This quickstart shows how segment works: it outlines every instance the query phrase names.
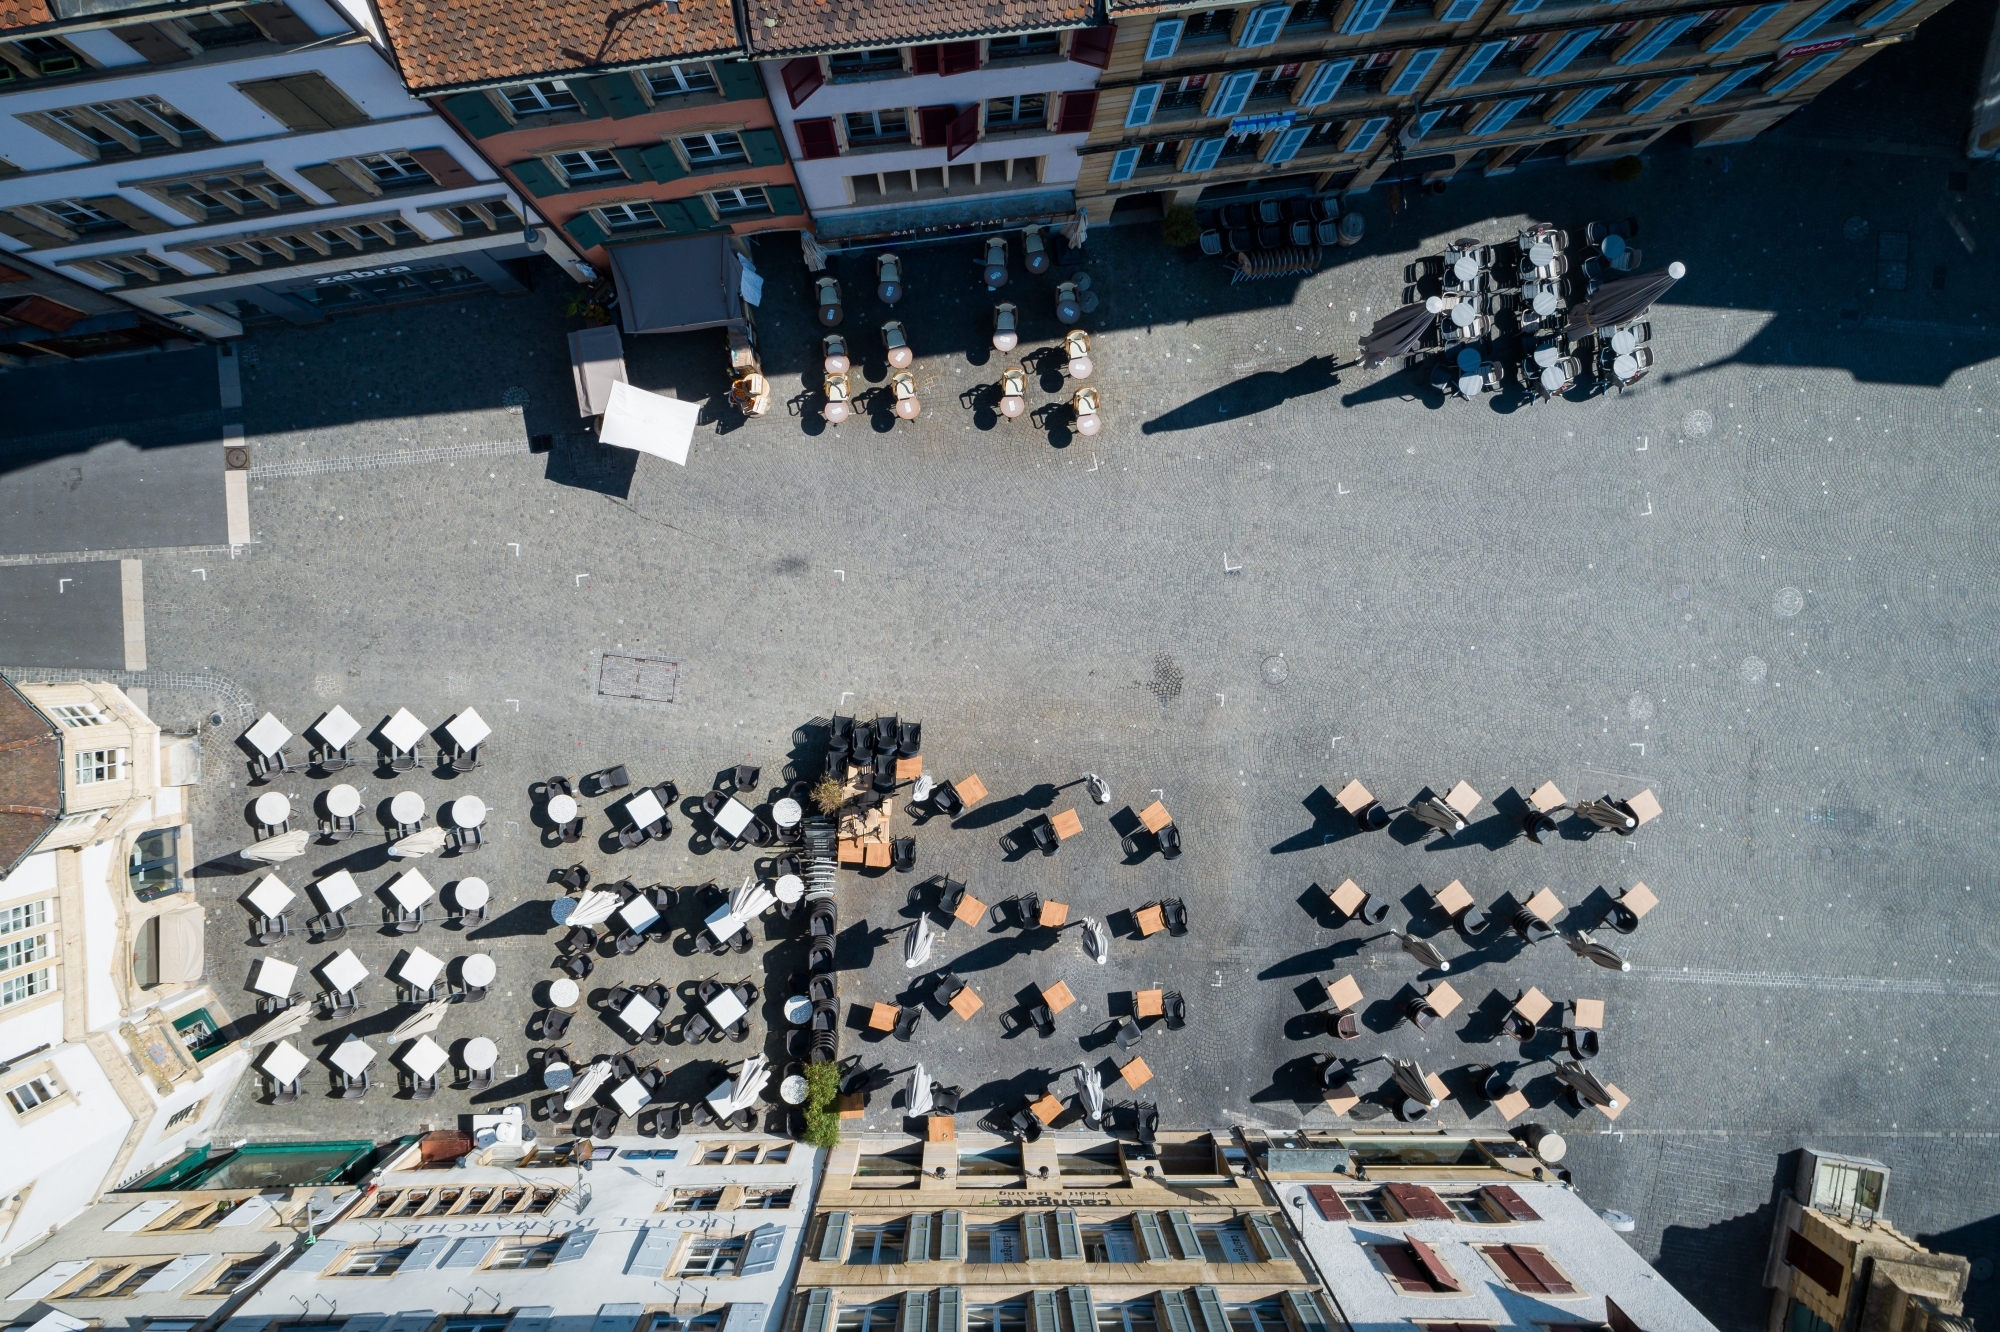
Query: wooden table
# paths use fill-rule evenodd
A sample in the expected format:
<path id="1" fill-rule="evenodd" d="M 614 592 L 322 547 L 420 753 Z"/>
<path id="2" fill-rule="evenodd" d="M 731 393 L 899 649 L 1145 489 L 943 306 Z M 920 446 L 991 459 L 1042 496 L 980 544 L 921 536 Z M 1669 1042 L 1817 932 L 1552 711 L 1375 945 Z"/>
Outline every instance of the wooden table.
<path id="1" fill-rule="evenodd" d="M 898 1013 L 898 1006 L 879 1002 L 872 1004 L 868 1025 L 871 1029 L 882 1031 L 893 1031 Z"/>
<path id="2" fill-rule="evenodd" d="M 1462 1002 L 1462 997 L 1448 982 L 1438 981 L 1431 988 L 1425 997 L 1427 1002 L 1438 1014 L 1440 1018 L 1448 1017 Z"/>
<path id="3" fill-rule="evenodd" d="M 983 1006 L 983 1002 L 969 986 L 960 990 L 950 1002 L 949 1007 L 964 1020 L 970 1020 Z"/>
<path id="4" fill-rule="evenodd" d="M 1157 800 L 1139 812 L 1138 818 L 1147 831 L 1157 834 L 1172 822 L 1171 817 L 1161 801 Z"/>
<path id="5" fill-rule="evenodd" d="M 965 807 L 969 808 L 988 795 L 987 789 L 976 773 L 953 784 Z"/>
<path id="6" fill-rule="evenodd" d="M 1147 907 L 1135 913 L 1135 919 L 1143 938 L 1165 929 L 1163 908 L 1157 905 Z"/>
<path id="7" fill-rule="evenodd" d="M 899 757 L 895 762 L 894 775 L 898 782 L 914 780 L 922 774 L 923 761 L 920 755 L 906 758 Z"/>
<path id="8" fill-rule="evenodd" d="M 1356 885 L 1352 879 L 1343 881 L 1331 895 L 1331 899 L 1337 910 L 1346 916 L 1353 916 L 1366 900 L 1367 894 Z"/>
<path id="9" fill-rule="evenodd" d="M 1458 813 L 1462 818 L 1469 819 L 1481 800 L 1480 794 L 1462 779 L 1443 797 L 1444 803 Z"/>
<path id="10" fill-rule="evenodd" d="M 953 913 L 954 918 L 970 926 L 977 926 L 988 909 L 987 904 L 967 893 L 962 896 L 958 906 Z"/>
<path id="11" fill-rule="evenodd" d="M 1163 1015 L 1163 989 L 1149 989 L 1135 992 L 1135 1013 L 1138 1018 L 1157 1017 Z"/>
<path id="12" fill-rule="evenodd" d="M 1340 977 L 1338 980 L 1325 984 L 1326 991 L 1329 1001 L 1337 1011 L 1345 1011 L 1356 1007 L 1362 1002 L 1363 996 L 1362 990 L 1351 974 Z"/>
<path id="13" fill-rule="evenodd" d="M 1063 1109 L 1062 1103 L 1053 1094 L 1046 1093 L 1031 1104 L 1030 1109 L 1037 1119 L 1045 1125 L 1051 1124 L 1061 1113 Z"/>
<path id="14" fill-rule="evenodd" d="M 1619 904 L 1632 913 L 1633 917 L 1641 919 L 1658 904 L 1657 896 L 1642 882 L 1638 882 L 1628 889 L 1617 899 Z"/>
<path id="15" fill-rule="evenodd" d="M 926 1118 L 926 1142 L 953 1142 L 956 1138 L 954 1117 L 949 1115 L 933 1115 Z"/>
<path id="16" fill-rule="evenodd" d="M 1326 1104 L 1336 1115 L 1344 1115 L 1360 1103 L 1361 1098 L 1353 1093 L 1343 1094 L 1327 1093 L 1324 1098 Z"/>
<path id="17" fill-rule="evenodd" d="M 1063 902 L 1049 901 L 1042 904 L 1038 920 L 1040 926 L 1048 928 L 1059 928 L 1067 922 L 1070 907 Z"/>
<path id="18" fill-rule="evenodd" d="M 1659 816 L 1664 811 L 1651 790 L 1647 788 L 1626 802 L 1641 826 Z"/>
<path id="19" fill-rule="evenodd" d="M 1615 1084 L 1605 1082 L 1604 1087 L 1618 1103 L 1615 1107 L 1595 1106 L 1609 1120 L 1616 1120 L 1630 1104 L 1629 1099 Z"/>
<path id="20" fill-rule="evenodd" d="M 1524 909 L 1545 924 L 1552 924 L 1554 918 L 1563 908 L 1563 904 L 1551 890 L 1545 887 L 1524 904 Z"/>
<path id="21" fill-rule="evenodd" d="M 1075 999 L 1066 982 L 1059 981 L 1051 986 L 1043 987 L 1041 991 L 1044 1000 L 1053 1014 L 1058 1014 L 1075 1003 Z"/>
<path id="22" fill-rule="evenodd" d="M 1142 1057 L 1136 1057 L 1121 1068 L 1121 1075 L 1128 1088 L 1136 1089 L 1152 1079 L 1152 1073 Z"/>
<path id="23" fill-rule="evenodd" d="M 1570 1025 L 1576 1029 L 1602 1030 L 1604 1022 L 1605 1006 L 1604 1001 L 1592 999 L 1575 999 L 1573 1003 L 1573 1011 Z"/>
<path id="24" fill-rule="evenodd" d="M 838 1117 L 842 1119 L 856 1119 L 863 1118 L 865 1114 L 865 1094 L 861 1092 L 840 1093 L 837 1102 Z"/>
<path id="25" fill-rule="evenodd" d="M 1519 1091 L 1510 1091 L 1492 1103 L 1494 1109 L 1501 1113 L 1504 1121 L 1509 1121 L 1530 1109 L 1530 1104 L 1525 1096 Z"/>
<path id="26" fill-rule="evenodd" d="M 1547 781 L 1528 796 L 1529 807 L 1536 813 L 1546 814 L 1567 803 L 1566 798 L 1553 781 Z"/>
<path id="27" fill-rule="evenodd" d="M 1461 881 L 1455 879 L 1433 897 L 1440 908 L 1449 915 L 1455 917 L 1473 906 L 1474 902 L 1468 890 L 1464 888 Z"/>
<path id="28" fill-rule="evenodd" d="M 1438 1074 L 1434 1073 L 1425 1074 L 1424 1083 L 1434 1097 L 1441 1103 L 1450 1098 L 1450 1092 Z"/>
<path id="29" fill-rule="evenodd" d="M 871 868 L 887 868 L 892 864 L 891 845 L 886 842 L 868 842 L 863 844 L 864 866 Z"/>
<path id="30" fill-rule="evenodd" d="M 1080 834 L 1083 830 L 1080 819 L 1073 807 L 1053 816 L 1050 821 L 1052 827 L 1060 839 L 1064 840 Z"/>
<path id="31" fill-rule="evenodd" d="M 1516 1000 L 1512 1006 L 1514 1011 L 1531 1024 L 1539 1023 L 1554 1004 L 1537 988 L 1531 987 Z"/>
<path id="32" fill-rule="evenodd" d="M 842 838 L 837 841 L 837 864 L 862 864 L 864 854 L 860 843 L 856 839 Z"/>
<path id="33" fill-rule="evenodd" d="M 1359 779 L 1353 779 L 1343 787 L 1335 797 L 1336 804 L 1345 812 L 1352 816 L 1357 816 L 1373 803 L 1375 799 L 1372 794 Z"/>

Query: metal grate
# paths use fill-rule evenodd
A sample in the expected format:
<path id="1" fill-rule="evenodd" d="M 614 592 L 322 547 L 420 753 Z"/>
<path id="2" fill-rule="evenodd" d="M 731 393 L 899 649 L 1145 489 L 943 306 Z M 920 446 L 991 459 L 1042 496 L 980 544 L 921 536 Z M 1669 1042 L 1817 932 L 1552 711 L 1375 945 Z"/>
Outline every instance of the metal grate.
<path id="1" fill-rule="evenodd" d="M 668 658 L 607 653 L 602 656 L 596 693 L 604 696 L 667 703 L 676 703 L 680 661 Z"/>

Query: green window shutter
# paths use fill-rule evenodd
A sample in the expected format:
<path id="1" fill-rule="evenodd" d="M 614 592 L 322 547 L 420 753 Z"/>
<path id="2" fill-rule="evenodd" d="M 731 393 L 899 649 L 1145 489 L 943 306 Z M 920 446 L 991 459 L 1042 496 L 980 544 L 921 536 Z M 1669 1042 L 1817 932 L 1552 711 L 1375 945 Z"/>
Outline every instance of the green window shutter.
<path id="1" fill-rule="evenodd" d="M 844 1262 L 847 1256 L 850 1214 L 842 1211 L 827 1213 L 815 1259 L 821 1262 Z M 662 205 L 655 203 L 655 211 L 660 213 Z M 662 221 L 668 221 L 663 212 Z"/>
<path id="2" fill-rule="evenodd" d="M 521 162 L 510 164 L 508 168 L 525 189 L 537 197 L 546 197 L 566 192 L 566 185 L 557 178 L 552 170 L 540 158 L 531 158 Z"/>
<path id="3" fill-rule="evenodd" d="M 585 250 L 596 248 L 606 240 L 607 233 L 591 213 L 583 212 L 563 224 L 564 230 Z"/>
<path id="4" fill-rule="evenodd" d="M 1029 1320 L 1028 1332 L 1062 1332 L 1058 1310 L 1057 1295 L 1056 1291 L 1038 1290 L 1030 1293 Z"/>
<path id="5" fill-rule="evenodd" d="M 962 1288 L 956 1287 L 945 1287 L 938 1290 L 938 1305 L 936 1325 L 936 1332 L 965 1332 L 966 1327 L 965 1306 Z"/>
<path id="6" fill-rule="evenodd" d="M 1028 1261 L 1033 1262 L 1049 1260 L 1049 1252 L 1045 1214 L 1036 1211 L 1022 1214 L 1021 1221 L 1025 1250 Z"/>
<path id="7" fill-rule="evenodd" d="M 612 153 L 626 173 L 633 181 L 642 183 L 652 181 L 652 176 L 645 162 L 641 151 L 633 148 L 613 148 Z"/>
<path id="8" fill-rule="evenodd" d="M 1217 1290 L 1214 1286 L 1201 1286 L 1194 1288 L 1195 1306 L 1203 1326 L 1201 1332 L 1230 1332 L 1230 1327 Z"/>
<path id="9" fill-rule="evenodd" d="M 707 219 L 704 212 L 698 211 L 700 205 L 686 200 L 653 201 L 652 208 L 670 234 L 683 235 L 706 229 Z"/>
<path id="10" fill-rule="evenodd" d="M 565 80 L 565 86 L 576 97 L 583 112 L 594 119 L 606 118 L 609 114 L 607 107 L 591 85 L 597 81 L 583 78 Z"/>
<path id="11" fill-rule="evenodd" d="M 941 1262 L 965 1262 L 965 1255 L 963 1212 L 956 1210 L 948 1210 L 940 1213 L 940 1228 L 938 1257 Z"/>
<path id="12" fill-rule="evenodd" d="M 1080 1227 L 1076 1212 L 1071 1209 L 1059 1209 L 1054 1213 L 1057 1247 L 1057 1258 L 1066 1261 L 1081 1261 L 1083 1256 Z"/>
<path id="13" fill-rule="evenodd" d="M 921 1288 L 903 1291 L 897 1332 L 928 1332 L 929 1308 L 929 1291 Z"/>
<path id="14" fill-rule="evenodd" d="M 749 156 L 751 165 L 756 166 L 782 165 L 786 159 L 776 132 L 770 129 L 747 129 L 741 132 L 740 137 Z"/>
<path id="15" fill-rule="evenodd" d="M 904 1263 L 921 1263 L 930 1261 L 932 1218 L 929 1213 L 915 1213 L 910 1216 L 907 1223 L 904 1259 Z"/>
<path id="16" fill-rule="evenodd" d="M 671 143 L 663 142 L 640 150 L 640 156 L 650 173 L 651 179 L 663 183 L 688 175 L 687 168 Z"/>
<path id="17" fill-rule="evenodd" d="M 747 61 L 716 61 L 711 64 L 721 95 L 730 100 L 761 99 L 766 96 L 766 89 L 753 64 Z"/>
<path id="18" fill-rule="evenodd" d="M 1319 1302 L 1311 1291 L 1287 1290 L 1282 1297 L 1282 1304 L 1286 1321 L 1292 1332 L 1329 1332 L 1330 1323 Z"/>
<path id="19" fill-rule="evenodd" d="M 1063 1294 L 1068 1307 L 1072 1332 L 1094 1332 L 1095 1326 L 1094 1305 L 1089 1286 L 1072 1286 L 1064 1288 Z"/>
<path id="20" fill-rule="evenodd" d="M 1282 1239 L 1271 1215 L 1267 1213 L 1260 1212 L 1249 1215 L 1249 1227 L 1254 1243 L 1265 1261 L 1272 1262 L 1289 1261 L 1291 1256 Z"/>
<path id="21" fill-rule="evenodd" d="M 483 138 L 509 129 L 511 124 L 486 92 L 468 92 L 443 99 L 443 108 L 453 117 L 475 138 Z"/>
<path id="22" fill-rule="evenodd" d="M 1155 1298 L 1157 1323 L 1166 1332 L 1196 1332 L 1184 1291 L 1176 1289 L 1157 1291 Z"/>
<path id="23" fill-rule="evenodd" d="M 1172 1210 L 1166 1214 L 1182 1259 L 1199 1262 L 1202 1258 L 1199 1239 L 1186 1210 Z"/>
<path id="24" fill-rule="evenodd" d="M 804 212 L 801 198 L 798 191 L 791 186 L 776 185 L 765 187 L 772 214 L 779 217 L 799 215 Z"/>
<path id="25" fill-rule="evenodd" d="M 636 75 L 626 72 L 588 80 L 571 80 L 571 87 L 575 88 L 587 81 L 597 99 L 613 118 L 623 118 L 648 112 L 651 108 L 640 91 Z"/>
<path id="26" fill-rule="evenodd" d="M 799 1325 L 800 1332 L 828 1332 L 833 1323 L 832 1293 L 829 1289 L 820 1288 L 803 1293 L 804 1305 Z"/>
<path id="27" fill-rule="evenodd" d="M 1143 1260 L 1147 1262 L 1168 1261 L 1170 1256 L 1157 1214 L 1149 1211 L 1135 1212 L 1135 1228 Z M 1186 1332 L 1186 1329 L 1175 1329 L 1175 1332 Z"/>

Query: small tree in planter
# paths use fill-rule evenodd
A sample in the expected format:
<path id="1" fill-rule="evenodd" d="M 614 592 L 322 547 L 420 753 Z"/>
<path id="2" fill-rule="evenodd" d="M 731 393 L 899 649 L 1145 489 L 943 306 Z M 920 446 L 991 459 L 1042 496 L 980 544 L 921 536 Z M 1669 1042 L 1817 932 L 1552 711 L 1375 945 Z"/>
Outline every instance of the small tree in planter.
<path id="1" fill-rule="evenodd" d="M 804 1114 L 805 1122 L 805 1141 L 823 1150 L 830 1150 L 839 1144 L 841 1136 L 838 1102 L 840 1079 L 838 1065 L 832 1062 L 809 1064 L 806 1069 L 807 1095 Z"/>
<path id="2" fill-rule="evenodd" d="M 1166 212 L 1161 225 L 1161 237 L 1166 244 L 1176 247 L 1184 247 L 1196 244 L 1200 238 L 1200 227 L 1193 207 L 1177 205 Z"/>
<path id="3" fill-rule="evenodd" d="M 813 803 L 822 815 L 831 815 L 837 812 L 842 804 L 842 785 L 838 779 L 829 774 L 819 779 L 813 786 L 810 793 Z"/>

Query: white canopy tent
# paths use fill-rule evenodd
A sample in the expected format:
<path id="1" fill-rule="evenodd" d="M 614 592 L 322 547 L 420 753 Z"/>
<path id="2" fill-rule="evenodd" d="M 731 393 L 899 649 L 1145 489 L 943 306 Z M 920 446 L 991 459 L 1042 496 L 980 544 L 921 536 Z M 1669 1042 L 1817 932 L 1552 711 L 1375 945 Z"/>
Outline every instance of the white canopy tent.
<path id="1" fill-rule="evenodd" d="M 700 409 L 698 404 L 643 391 L 623 381 L 612 383 L 598 434 L 600 443 L 652 454 L 685 467 Z"/>

